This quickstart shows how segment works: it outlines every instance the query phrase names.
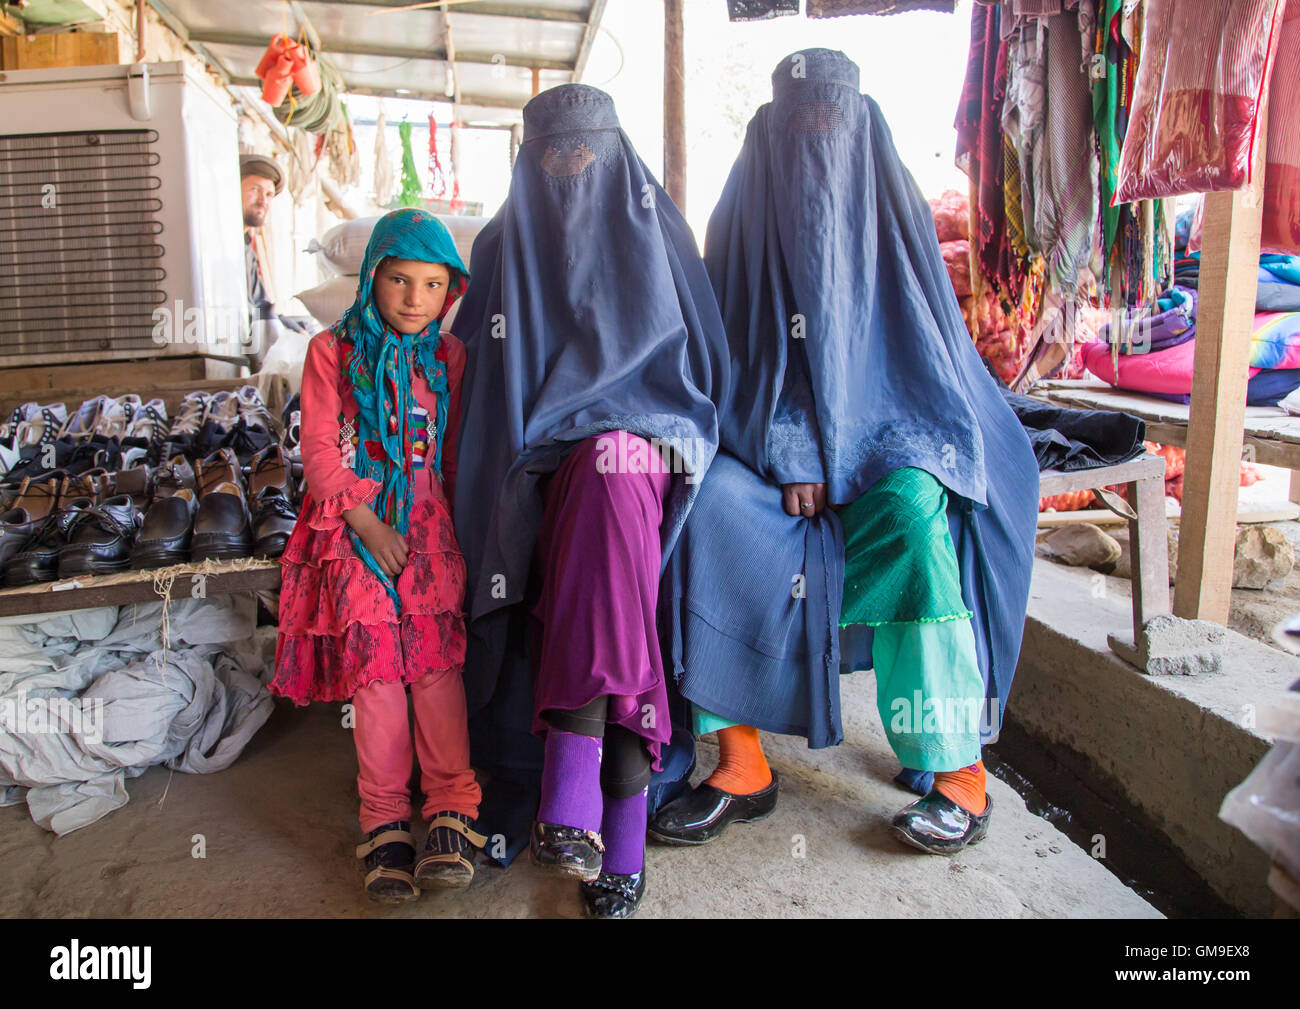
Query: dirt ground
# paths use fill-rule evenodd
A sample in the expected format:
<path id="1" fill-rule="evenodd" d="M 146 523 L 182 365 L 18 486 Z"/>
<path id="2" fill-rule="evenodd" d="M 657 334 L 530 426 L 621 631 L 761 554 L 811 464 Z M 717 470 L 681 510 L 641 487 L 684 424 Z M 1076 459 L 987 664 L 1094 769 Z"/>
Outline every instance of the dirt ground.
<path id="1" fill-rule="evenodd" d="M 465 892 L 426 892 L 419 901 L 394 908 L 374 905 L 364 897 L 354 847 L 358 841 L 355 753 L 335 705 L 297 709 L 282 705 L 231 769 L 200 777 L 154 768 L 126 785 L 132 798 L 125 807 L 76 832 L 58 838 L 32 823 L 24 805 L 0 809 L 0 916 L 254 917 L 273 916 L 424 917 L 571 917 L 581 914 L 575 883 L 543 877 L 522 857 L 506 871 L 480 861 L 476 880 Z M 703 848 L 650 847 L 644 917 L 1159 917 L 1158 912 L 1047 822 L 1031 814 L 1013 789 L 989 776 L 995 810 L 989 839 L 951 860 L 916 852 L 891 839 L 887 818 L 914 797 L 891 783 L 896 767 L 875 711 L 873 677 L 859 673 L 842 681 L 846 743 L 816 752 L 787 737 L 764 737 L 764 745 L 783 782 L 777 813 L 760 824 L 734 825 L 725 837 Z M 706 744 L 701 753 L 702 775 L 716 759 Z"/>

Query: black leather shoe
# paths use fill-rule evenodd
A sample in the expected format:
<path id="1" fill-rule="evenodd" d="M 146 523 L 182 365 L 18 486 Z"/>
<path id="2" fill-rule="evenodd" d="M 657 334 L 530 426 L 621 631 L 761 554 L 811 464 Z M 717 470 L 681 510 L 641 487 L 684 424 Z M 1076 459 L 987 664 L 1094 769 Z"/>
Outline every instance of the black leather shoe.
<path id="1" fill-rule="evenodd" d="M 14 508 L 0 514 L 0 568 L 7 564 L 11 558 L 24 549 L 44 524 L 44 519 L 33 519 L 23 508 Z"/>
<path id="2" fill-rule="evenodd" d="M 252 549 L 252 528 L 241 485 L 231 482 L 223 482 L 201 494 L 199 506 L 194 520 L 191 547 L 194 560 L 212 559 L 223 560 L 248 557 Z"/>
<path id="3" fill-rule="evenodd" d="M 591 918 L 606 919 L 627 919 L 635 914 L 646 891 L 646 873 L 644 867 L 641 871 L 630 874 L 620 874 L 601 872 L 594 881 L 582 883 L 580 889 L 586 915 Z"/>
<path id="4" fill-rule="evenodd" d="M 58 553 L 58 575 L 63 578 L 79 574 L 111 573 L 125 570 L 129 565 L 131 547 L 140 526 L 140 514 L 128 495 L 118 495 L 85 510 L 70 520 L 65 533 L 66 541 Z"/>
<path id="5" fill-rule="evenodd" d="M 254 504 L 253 518 L 254 556 L 265 558 L 277 558 L 283 553 L 296 523 L 297 515 L 285 492 L 276 487 L 266 486 L 259 492 Z"/>
<path id="6" fill-rule="evenodd" d="M 747 795 L 729 793 L 703 783 L 686 795 L 670 803 L 658 812 L 649 826 L 648 835 L 655 840 L 672 845 L 699 845 L 708 843 L 719 837 L 731 822 L 753 822 L 769 816 L 775 810 L 778 796 L 778 774 L 773 770 L 771 784 L 760 791 Z"/>
<path id="7" fill-rule="evenodd" d="M 138 569 L 162 567 L 190 560 L 191 537 L 196 504 L 193 491 L 187 487 L 181 487 L 176 491 L 156 500 L 149 508 L 135 546 L 131 553 L 131 566 Z"/>
<path id="8" fill-rule="evenodd" d="M 548 871 L 589 882 L 596 880 L 600 874 L 603 846 L 597 833 L 572 827 L 543 823 L 539 821 L 534 823 L 531 834 L 530 853 L 534 864 Z"/>
<path id="9" fill-rule="evenodd" d="M 5 584 L 12 587 L 57 580 L 59 553 L 66 542 L 66 533 L 70 523 L 81 513 L 91 508 L 94 503 L 88 498 L 79 498 L 71 501 L 63 502 L 58 509 L 48 516 L 40 530 L 19 553 L 15 555 L 5 567 Z"/>
<path id="10" fill-rule="evenodd" d="M 936 789 L 932 789 L 927 795 L 906 807 L 894 816 L 891 830 L 905 843 L 928 853 L 950 856 L 984 839 L 987 834 L 993 805 L 991 797 L 986 795 L 986 809 L 983 814 L 975 815 L 945 796 Z"/>

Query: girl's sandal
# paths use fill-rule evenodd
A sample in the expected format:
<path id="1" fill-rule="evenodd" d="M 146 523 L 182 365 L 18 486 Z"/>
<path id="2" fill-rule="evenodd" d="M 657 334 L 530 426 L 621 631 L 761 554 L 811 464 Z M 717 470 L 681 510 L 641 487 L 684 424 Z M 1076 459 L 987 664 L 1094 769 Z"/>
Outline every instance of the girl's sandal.
<path id="1" fill-rule="evenodd" d="M 430 823 L 424 851 L 414 870 L 414 883 L 422 889 L 455 889 L 467 887 L 474 877 L 473 847 L 484 848 L 488 838 L 470 828 L 471 819 L 463 814 L 442 811 Z"/>
<path id="2" fill-rule="evenodd" d="M 356 848 L 357 857 L 363 859 L 367 872 L 363 886 L 371 900 L 386 904 L 399 904 L 418 899 L 420 892 L 416 886 L 412 874 L 415 851 L 415 840 L 409 829 L 409 822 L 402 821 L 384 825 L 370 833 L 368 840 Z"/>

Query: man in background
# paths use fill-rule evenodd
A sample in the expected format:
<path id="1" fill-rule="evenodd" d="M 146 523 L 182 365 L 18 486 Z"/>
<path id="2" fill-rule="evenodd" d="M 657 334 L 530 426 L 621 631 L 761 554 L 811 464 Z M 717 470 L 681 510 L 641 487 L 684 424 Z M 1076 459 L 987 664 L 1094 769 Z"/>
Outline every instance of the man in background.
<path id="1" fill-rule="evenodd" d="M 278 163 L 270 156 L 244 153 L 240 158 L 241 189 L 245 234 L 245 257 L 250 318 L 250 344 L 248 357 L 252 370 L 256 372 L 279 334 L 279 325 L 307 333 L 309 329 L 298 321 L 277 314 L 263 279 L 255 241 L 256 233 L 264 224 L 271 202 L 284 188 L 284 176 Z"/>

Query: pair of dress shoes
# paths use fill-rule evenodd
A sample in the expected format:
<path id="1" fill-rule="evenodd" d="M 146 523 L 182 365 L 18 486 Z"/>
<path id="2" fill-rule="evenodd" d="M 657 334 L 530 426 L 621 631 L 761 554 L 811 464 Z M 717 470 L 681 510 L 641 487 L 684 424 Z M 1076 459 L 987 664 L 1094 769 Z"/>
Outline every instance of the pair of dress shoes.
<path id="1" fill-rule="evenodd" d="M 131 563 L 137 568 L 151 568 L 201 559 L 227 560 L 251 556 L 278 557 L 284 550 L 297 518 L 289 500 L 287 469 L 279 446 L 273 444 L 252 457 L 247 482 L 235 451 L 230 446 L 220 448 L 191 467 L 183 455 L 177 455 L 155 472 L 153 496 Z"/>
<path id="2" fill-rule="evenodd" d="M 24 509 L 14 509 L 0 517 L 0 555 L 5 558 L 4 579 L 7 586 L 20 586 L 83 574 L 98 574 L 122 571 L 128 567 L 131 546 L 139 527 L 140 515 L 128 495 L 119 495 L 97 503 L 90 497 L 68 498 L 42 520 L 33 520 Z"/>
<path id="3" fill-rule="evenodd" d="M 648 827 L 649 836 L 663 843 L 675 845 L 700 845 L 716 840 L 732 822 L 750 822 L 764 818 L 775 810 L 778 789 L 777 776 L 774 770 L 771 784 L 758 792 L 747 795 L 732 794 L 704 783 L 661 809 Z M 991 797 L 986 796 L 986 810 L 981 814 L 973 814 L 934 788 L 899 812 L 891 820 L 891 831 L 904 843 L 932 854 L 952 855 L 983 840 L 987 835 L 993 806 Z"/>

